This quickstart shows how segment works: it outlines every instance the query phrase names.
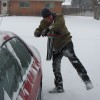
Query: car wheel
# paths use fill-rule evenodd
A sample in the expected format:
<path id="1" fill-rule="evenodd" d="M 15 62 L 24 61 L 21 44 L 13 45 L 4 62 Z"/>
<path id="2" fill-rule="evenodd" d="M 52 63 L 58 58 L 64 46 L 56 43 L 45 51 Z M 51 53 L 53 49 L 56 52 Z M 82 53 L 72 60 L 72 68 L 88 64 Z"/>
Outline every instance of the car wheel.
<path id="1" fill-rule="evenodd" d="M 41 82 L 41 87 L 40 87 L 38 95 L 37 100 L 41 100 L 41 96 L 42 88 L 42 84 Z"/>

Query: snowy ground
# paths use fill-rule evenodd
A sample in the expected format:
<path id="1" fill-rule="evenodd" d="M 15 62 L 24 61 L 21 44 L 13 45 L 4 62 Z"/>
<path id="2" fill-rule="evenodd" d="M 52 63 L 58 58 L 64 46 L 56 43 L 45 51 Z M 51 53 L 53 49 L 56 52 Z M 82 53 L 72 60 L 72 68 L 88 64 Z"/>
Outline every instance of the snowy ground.
<path id="1" fill-rule="evenodd" d="M 77 75 L 76 71 L 68 60 L 68 59 L 64 57 L 62 60 L 62 73 L 64 84 L 65 93 L 59 94 L 51 94 L 47 92 L 54 87 L 53 80 L 54 78 L 52 70 L 52 62 L 50 61 L 48 62 L 44 59 L 46 59 L 46 46 L 47 38 L 35 38 L 33 33 L 34 33 L 35 28 L 38 27 L 39 23 L 39 21 L 43 18 L 39 17 L 28 17 L 22 16 L 24 17 L 16 16 L 11 16 L 9 17 L 0 17 L 1 22 L 0 23 L 0 30 L 6 30 L 11 31 L 17 34 L 29 44 L 34 45 L 39 51 L 41 55 L 42 60 L 43 74 L 43 83 L 42 100 L 100 100 L 100 77 L 99 79 L 100 73 L 100 30 L 100 21 L 95 20 L 91 17 L 87 17 L 65 16 L 65 18 L 66 24 L 73 37 L 74 46 L 76 54 L 79 58 L 85 67 L 93 83 L 94 87 L 92 90 L 88 91 L 85 89 L 85 85 L 84 84 L 81 80 L 79 76 Z"/>

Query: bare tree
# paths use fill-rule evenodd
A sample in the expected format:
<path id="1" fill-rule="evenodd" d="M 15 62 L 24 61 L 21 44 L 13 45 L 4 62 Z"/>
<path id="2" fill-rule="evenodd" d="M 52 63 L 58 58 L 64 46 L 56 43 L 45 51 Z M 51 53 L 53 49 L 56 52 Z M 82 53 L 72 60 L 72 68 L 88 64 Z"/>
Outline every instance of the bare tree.
<path id="1" fill-rule="evenodd" d="M 85 9 L 89 9 L 93 8 L 93 5 L 92 0 L 79 0 L 79 7 Z"/>
<path id="2" fill-rule="evenodd" d="M 89 9 L 93 8 L 93 5 L 92 0 L 72 0 L 71 4 L 73 8 L 80 8 L 85 9 Z"/>
<path id="3" fill-rule="evenodd" d="M 97 0 L 92 0 L 93 4 L 94 8 L 96 4 L 97 6 Z"/>
<path id="4" fill-rule="evenodd" d="M 79 0 L 72 0 L 71 2 L 71 6 L 74 8 L 79 8 Z"/>
<path id="5" fill-rule="evenodd" d="M 92 0 L 93 4 L 94 12 L 94 18 L 98 20 L 99 20 L 100 14 L 100 0 Z"/>

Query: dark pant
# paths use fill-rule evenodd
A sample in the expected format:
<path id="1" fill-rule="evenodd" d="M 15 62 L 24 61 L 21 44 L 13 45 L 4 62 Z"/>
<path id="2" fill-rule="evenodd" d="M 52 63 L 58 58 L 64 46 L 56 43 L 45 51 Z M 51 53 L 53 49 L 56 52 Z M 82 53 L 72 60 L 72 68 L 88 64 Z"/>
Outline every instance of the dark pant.
<path id="1" fill-rule="evenodd" d="M 55 75 L 55 79 L 54 83 L 55 81 L 55 86 L 59 88 L 63 88 L 63 82 L 60 67 L 61 69 L 61 60 L 63 56 L 68 57 L 69 60 L 73 66 L 76 70 L 77 72 L 84 82 L 89 81 L 90 81 L 89 77 L 88 77 L 86 69 L 84 67 L 75 54 L 73 47 L 73 43 L 71 41 L 69 44 L 64 47 L 61 51 L 57 53 L 53 52 L 53 63 L 52 63 L 54 75 Z"/>

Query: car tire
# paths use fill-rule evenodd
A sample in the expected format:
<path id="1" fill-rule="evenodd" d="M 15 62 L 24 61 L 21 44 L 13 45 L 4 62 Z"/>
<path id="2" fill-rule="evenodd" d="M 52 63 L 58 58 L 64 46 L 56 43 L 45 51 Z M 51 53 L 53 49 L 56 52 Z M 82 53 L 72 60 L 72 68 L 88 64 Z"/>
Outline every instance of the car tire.
<path id="1" fill-rule="evenodd" d="M 41 83 L 38 95 L 37 100 L 41 100 L 41 96 L 42 88 L 42 83 Z"/>

